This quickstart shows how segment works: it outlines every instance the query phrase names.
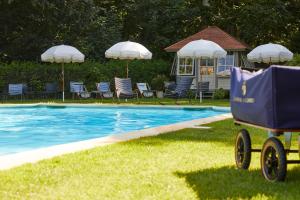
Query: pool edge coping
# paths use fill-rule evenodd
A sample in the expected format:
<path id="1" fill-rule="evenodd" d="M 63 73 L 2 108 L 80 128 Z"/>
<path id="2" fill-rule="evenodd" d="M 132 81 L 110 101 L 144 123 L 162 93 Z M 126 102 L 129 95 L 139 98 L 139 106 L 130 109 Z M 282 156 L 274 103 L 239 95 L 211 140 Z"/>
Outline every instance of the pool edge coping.
<path id="1" fill-rule="evenodd" d="M 144 137 L 154 136 L 180 130 L 186 128 L 192 128 L 195 126 L 223 120 L 227 119 L 232 118 L 231 112 L 224 114 L 220 114 L 215 116 L 204 118 L 192 120 L 166 125 L 150 128 L 140 130 L 132 131 L 122 134 L 114 134 L 114 135 L 97 138 L 81 141 L 47 147 L 9 155 L 0 156 L 0 170 L 5 170 L 9 169 L 29 163 L 35 163 L 45 159 L 49 159 L 54 157 L 85 150 L 91 149 L 97 147 L 123 142 Z M 206 107 L 219 108 L 223 108 L 225 107 L 208 106 Z"/>
<path id="2" fill-rule="evenodd" d="M 159 105 L 139 104 L 128 104 L 124 103 L 120 104 L 102 103 L 54 103 L 50 102 L 46 103 L 44 102 L 40 102 L 42 103 L 34 103 L 14 104 L 1 104 L 0 102 L 0 108 L 3 107 L 22 107 L 41 106 L 61 106 L 88 107 L 94 107 L 92 106 L 101 107 L 156 107 L 175 108 L 203 108 L 222 109 L 228 109 L 226 110 L 230 111 L 230 106 L 223 106 L 203 105 Z"/>

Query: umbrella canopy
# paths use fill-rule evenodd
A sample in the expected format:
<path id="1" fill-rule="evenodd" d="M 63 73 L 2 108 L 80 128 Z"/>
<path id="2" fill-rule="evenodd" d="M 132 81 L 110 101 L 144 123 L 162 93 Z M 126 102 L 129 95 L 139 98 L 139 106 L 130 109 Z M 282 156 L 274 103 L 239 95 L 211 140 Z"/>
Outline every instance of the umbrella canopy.
<path id="1" fill-rule="evenodd" d="M 105 56 L 106 58 L 123 59 L 127 60 L 138 59 L 150 59 L 152 58 L 152 54 L 147 48 L 140 44 L 135 42 L 125 41 L 127 42 L 121 42 L 117 43 L 111 47 L 107 50 L 106 49 Z"/>
<path id="2" fill-rule="evenodd" d="M 202 40 L 197 40 L 189 42 L 189 43 L 184 46 L 177 52 L 177 56 L 180 58 L 197 58 L 201 60 L 202 59 L 212 59 L 225 57 L 227 53 L 225 50 L 216 43 L 212 41 L 206 40 L 204 40 L 200 39 Z M 198 67 L 196 67 L 196 82 L 197 92 L 200 96 L 199 100 L 202 102 L 202 92 L 199 93 L 198 74 Z M 215 85 L 217 85 L 217 83 L 216 74 L 215 75 Z M 201 82 L 202 80 L 202 75 L 200 74 Z M 215 63 L 214 61 L 214 65 L 215 67 Z M 215 69 L 215 74 L 216 72 L 216 70 Z"/>
<path id="3" fill-rule="evenodd" d="M 41 55 L 41 60 L 45 62 L 49 62 L 54 63 L 52 62 L 58 63 L 62 63 L 62 97 L 64 102 L 64 63 L 79 63 L 84 62 L 84 60 L 85 56 L 79 50 L 74 47 L 66 45 L 57 45 L 59 46 L 54 46 L 50 48 Z"/>
<path id="4" fill-rule="evenodd" d="M 208 40 L 204 40 L 200 39 L 202 40 L 197 40 L 190 42 L 184 46 L 177 52 L 177 56 L 179 57 L 183 57 L 202 58 L 218 58 L 225 57 L 227 53 L 224 49 L 214 42 Z"/>
<path id="5" fill-rule="evenodd" d="M 273 62 L 274 63 L 288 61 L 292 59 L 293 57 L 293 53 L 283 46 L 278 44 L 268 43 L 270 44 L 267 44 L 261 45 L 253 49 L 247 56 L 248 60 L 252 61 L 253 62 L 257 62 L 261 63 L 261 62 L 265 63 L 269 63 Z"/>
<path id="6" fill-rule="evenodd" d="M 128 60 L 139 59 L 150 59 L 152 58 L 152 54 L 147 48 L 140 44 L 135 42 L 127 41 L 125 42 L 121 42 L 117 43 L 108 49 L 105 53 L 105 57 L 108 58 L 118 59 L 127 60 L 127 66 L 126 71 L 127 77 L 128 79 Z"/>
<path id="7" fill-rule="evenodd" d="M 79 50 L 74 47 L 66 45 L 57 45 L 59 46 L 54 46 L 50 48 L 41 55 L 41 60 L 45 62 L 49 62 L 54 63 L 52 62 L 59 63 L 67 63 L 74 62 L 72 63 L 79 62 L 84 62 L 84 56 Z"/>

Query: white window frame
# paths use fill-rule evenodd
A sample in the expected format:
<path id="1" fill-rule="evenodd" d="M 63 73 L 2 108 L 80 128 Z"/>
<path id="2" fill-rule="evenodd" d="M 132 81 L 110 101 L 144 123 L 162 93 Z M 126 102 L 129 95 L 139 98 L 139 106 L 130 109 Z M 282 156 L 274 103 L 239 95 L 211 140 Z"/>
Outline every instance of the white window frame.
<path id="1" fill-rule="evenodd" d="M 195 59 L 193 58 L 178 58 L 177 65 L 177 75 L 182 76 L 194 76 L 194 72 L 195 66 L 194 67 L 195 61 Z M 187 59 L 192 59 L 192 63 L 191 65 L 187 65 Z M 191 73 L 187 73 L 187 67 L 192 67 L 192 69 Z M 184 67 L 184 73 L 180 73 L 180 67 Z M 182 65 L 180 64 L 180 60 L 183 59 L 184 59 L 184 64 Z"/>
<path id="2" fill-rule="evenodd" d="M 227 58 L 228 54 L 225 59 L 225 64 L 223 65 L 219 65 L 219 61 L 218 59 L 217 73 L 227 70 L 228 70 L 233 67 L 235 66 L 235 55 L 234 54 L 230 55 L 232 54 L 229 55 L 232 56 L 233 61 L 232 64 L 228 65 L 230 64 L 227 64 Z M 221 71 L 219 71 L 219 67 L 221 66 L 225 66 L 225 69 Z"/>

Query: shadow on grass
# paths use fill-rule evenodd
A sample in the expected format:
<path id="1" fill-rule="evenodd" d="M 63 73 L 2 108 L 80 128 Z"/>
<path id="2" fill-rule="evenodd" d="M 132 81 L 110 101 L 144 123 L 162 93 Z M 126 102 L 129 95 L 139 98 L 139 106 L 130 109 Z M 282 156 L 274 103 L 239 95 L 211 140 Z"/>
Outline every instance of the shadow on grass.
<path id="1" fill-rule="evenodd" d="M 197 195 L 199 199 L 241 199 L 239 198 L 248 199 L 255 197 L 260 198 L 264 197 L 276 199 L 300 199 L 300 193 L 298 187 L 300 183 L 300 168 L 298 167 L 288 171 L 288 174 L 286 182 L 280 183 L 270 183 L 265 180 L 261 174 L 260 170 L 253 170 L 249 171 L 236 169 L 233 167 L 222 167 L 189 172 L 175 172 L 175 175 L 181 178 L 184 178 L 188 184 L 194 191 Z"/>

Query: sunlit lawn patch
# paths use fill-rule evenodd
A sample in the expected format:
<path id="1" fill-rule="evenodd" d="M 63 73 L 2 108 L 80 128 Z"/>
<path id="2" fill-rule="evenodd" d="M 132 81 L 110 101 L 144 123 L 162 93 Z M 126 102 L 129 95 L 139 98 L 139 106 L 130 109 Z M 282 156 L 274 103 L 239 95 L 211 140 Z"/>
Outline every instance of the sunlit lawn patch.
<path id="1" fill-rule="evenodd" d="M 59 157 L 34 164 L 30 164 L 6 171 L 0 172 L 0 199 L 252 199 L 299 199 L 300 169 L 295 166 L 289 166 L 287 181 L 283 183 L 267 183 L 260 173 L 259 154 L 253 155 L 250 171 L 236 170 L 234 163 L 234 144 L 235 134 L 240 127 L 235 127 L 231 119 L 210 124 L 211 129 L 186 129 L 172 133 L 125 142 Z M 253 139 L 254 147 L 261 147 L 265 139 L 265 132 L 252 128 L 249 130 Z"/>

